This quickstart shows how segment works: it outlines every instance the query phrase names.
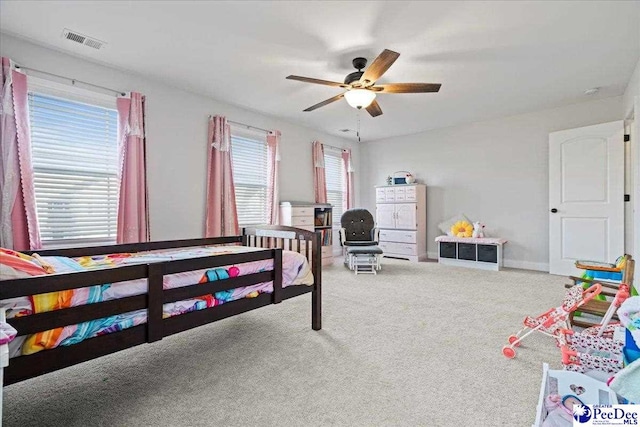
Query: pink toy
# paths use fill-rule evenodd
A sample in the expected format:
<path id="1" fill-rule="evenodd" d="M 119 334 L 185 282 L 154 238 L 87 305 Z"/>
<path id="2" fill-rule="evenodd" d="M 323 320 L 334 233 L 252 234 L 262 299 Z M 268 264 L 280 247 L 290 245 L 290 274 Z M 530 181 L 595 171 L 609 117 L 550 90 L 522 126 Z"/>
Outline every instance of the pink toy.
<path id="1" fill-rule="evenodd" d="M 574 395 L 561 396 L 556 394 L 550 394 L 545 400 L 544 404 L 547 412 L 547 416 L 543 422 L 541 427 L 571 427 L 573 424 L 573 404 L 583 405 L 583 402 L 579 398 Z"/>
<path id="2" fill-rule="evenodd" d="M 514 358 L 516 354 L 515 347 L 518 347 L 523 339 L 534 332 L 539 332 L 556 339 L 558 346 L 564 344 L 564 331 L 569 329 L 568 315 L 601 293 L 601 284 L 595 284 L 585 290 L 581 285 L 572 286 L 566 293 L 561 306 L 553 308 L 542 314 L 536 317 L 527 316 L 523 321 L 524 327 L 514 335 L 508 336 L 509 345 L 504 346 L 502 350 L 503 355 L 508 358 Z"/>
<path id="3" fill-rule="evenodd" d="M 621 284 L 601 323 L 586 329 L 580 333 L 572 330 L 562 330 L 564 337 L 564 342 L 561 347 L 563 364 L 565 369 L 577 372 L 584 373 L 594 370 L 604 372 L 608 374 L 615 374 L 624 368 L 623 357 L 624 338 L 616 339 L 614 335 L 616 328 L 620 327 L 619 323 L 609 323 L 617 310 L 630 295 L 628 285 Z"/>
<path id="4" fill-rule="evenodd" d="M 473 224 L 473 228 L 472 237 L 475 238 L 483 238 L 485 237 L 484 232 L 485 225 L 479 222 L 474 222 Z"/>

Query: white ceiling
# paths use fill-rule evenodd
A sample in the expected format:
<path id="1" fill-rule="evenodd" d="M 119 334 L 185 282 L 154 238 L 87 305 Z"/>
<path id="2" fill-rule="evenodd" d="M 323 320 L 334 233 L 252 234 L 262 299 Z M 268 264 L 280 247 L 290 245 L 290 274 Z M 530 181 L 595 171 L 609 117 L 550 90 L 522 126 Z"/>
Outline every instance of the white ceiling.
<path id="1" fill-rule="evenodd" d="M 372 140 L 580 102 L 591 98 L 582 93 L 590 87 L 602 87 L 596 98 L 622 95 L 640 55 L 640 1 L 596 2 L 358 2 L 286 2 L 282 1 L 238 2 L 103 1 L 99 2 L 59 1 L 1 1 L 0 30 L 95 61 L 136 72 L 243 107 L 343 136 L 339 129 L 356 127 L 356 112 L 343 100 L 309 113 L 301 110 L 338 93 L 340 89 L 284 80 L 290 74 L 340 81 L 352 70 L 351 59 L 357 56 L 374 57 L 386 47 L 402 55 L 379 82 L 435 82 L 443 85 L 439 94 L 381 94 L 378 99 L 385 115 L 375 118 L 361 114 L 362 140 Z M 60 38 L 65 27 L 107 42 L 107 48 L 97 51 Z"/>

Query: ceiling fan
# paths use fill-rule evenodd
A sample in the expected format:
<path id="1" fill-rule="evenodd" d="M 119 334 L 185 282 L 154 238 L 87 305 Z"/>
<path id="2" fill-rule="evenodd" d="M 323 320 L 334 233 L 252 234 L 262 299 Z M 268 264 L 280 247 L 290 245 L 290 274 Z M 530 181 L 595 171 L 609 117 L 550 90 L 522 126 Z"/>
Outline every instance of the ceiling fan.
<path id="1" fill-rule="evenodd" d="M 345 97 L 350 106 L 359 109 L 365 108 L 373 118 L 383 114 L 379 104 L 375 99 L 377 93 L 419 93 L 438 92 L 442 84 L 432 83 L 392 83 L 376 85 L 376 81 L 385 73 L 398 58 L 400 54 L 391 50 L 385 49 L 366 70 L 362 71 L 366 66 L 367 60 L 361 57 L 353 59 L 352 64 L 358 71 L 348 74 L 343 83 L 305 77 L 290 75 L 286 79 L 344 88 L 347 91 L 312 106 L 302 111 L 308 112 L 319 108 Z"/>

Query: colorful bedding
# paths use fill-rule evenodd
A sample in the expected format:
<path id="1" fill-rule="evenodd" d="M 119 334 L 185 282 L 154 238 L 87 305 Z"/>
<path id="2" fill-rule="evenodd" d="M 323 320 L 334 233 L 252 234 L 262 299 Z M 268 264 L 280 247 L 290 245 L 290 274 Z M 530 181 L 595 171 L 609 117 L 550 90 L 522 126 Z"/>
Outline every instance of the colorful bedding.
<path id="1" fill-rule="evenodd" d="M 237 246 L 210 246 L 202 247 L 72 258 L 53 256 L 41 257 L 36 254 L 32 257 L 12 251 L 0 249 L 0 280 L 36 275 L 84 271 L 130 265 L 247 252 L 261 249 Z M 8 309 L 7 317 L 22 316 L 147 293 L 147 279 L 129 281 L 12 299 L 0 302 L 2 306 Z M 92 337 L 126 329 L 146 322 L 146 309 L 131 312 L 42 332 L 25 337 L 19 337 L 10 344 L 10 355 L 30 354 L 62 345 L 71 345 Z M 265 271 L 273 270 L 273 260 L 263 260 L 222 267 L 179 273 L 164 276 L 163 289 L 169 289 Z M 211 307 L 242 298 L 249 298 L 274 291 L 272 282 L 266 282 L 163 305 L 163 317 L 169 317 L 188 312 Z M 313 285 L 313 279 L 308 262 L 302 254 L 283 250 L 283 287 L 291 285 Z"/>

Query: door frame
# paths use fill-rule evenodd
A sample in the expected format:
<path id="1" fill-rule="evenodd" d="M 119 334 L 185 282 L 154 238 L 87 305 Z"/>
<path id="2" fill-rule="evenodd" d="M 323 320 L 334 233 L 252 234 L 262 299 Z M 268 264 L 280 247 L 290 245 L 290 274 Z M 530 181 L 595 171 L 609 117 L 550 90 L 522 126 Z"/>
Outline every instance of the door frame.
<path id="1" fill-rule="evenodd" d="M 640 258 L 640 195 L 638 195 L 638 191 L 640 184 L 640 96 L 636 95 L 630 110 L 626 112 L 624 121 L 633 120 L 632 126 L 633 128 L 631 143 L 631 154 L 632 158 L 631 165 L 631 172 L 633 175 L 630 194 L 632 199 L 631 202 L 634 208 L 633 222 L 632 225 L 634 229 L 634 237 L 633 252 L 631 255 L 635 258 Z"/>

